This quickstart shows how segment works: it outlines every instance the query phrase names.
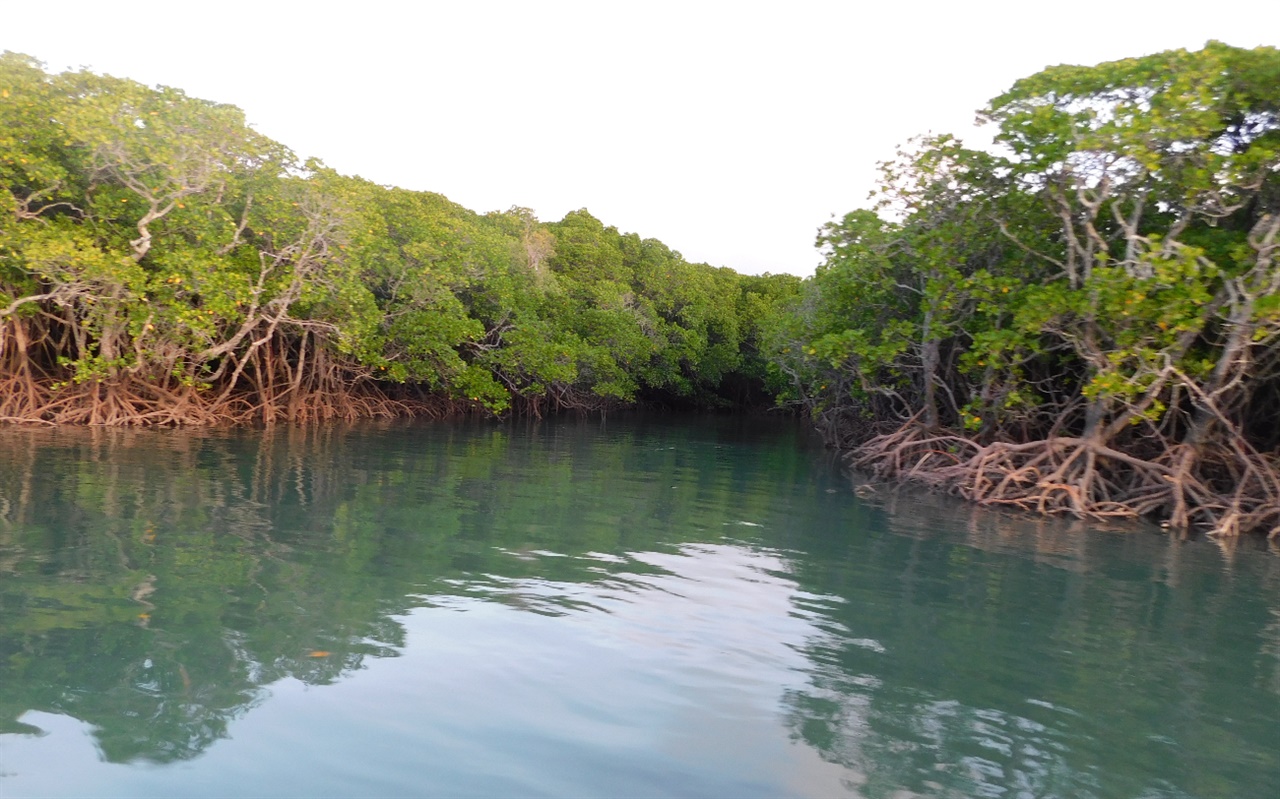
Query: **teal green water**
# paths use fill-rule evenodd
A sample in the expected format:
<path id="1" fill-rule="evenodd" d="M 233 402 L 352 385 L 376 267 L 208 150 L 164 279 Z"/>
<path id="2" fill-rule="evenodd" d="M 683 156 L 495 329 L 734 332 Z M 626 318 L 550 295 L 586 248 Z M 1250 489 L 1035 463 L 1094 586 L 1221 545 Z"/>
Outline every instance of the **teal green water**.
<path id="1" fill-rule="evenodd" d="M 218 432 L 0 429 L 0 797 L 292 796 L 1125 797 L 1258 797 L 1280 796 L 1280 557 L 1255 540 L 1231 547 L 991 514 L 918 493 L 856 495 L 829 455 L 788 422 L 703 417 L 680 421 L 633 419 L 529 425 L 422 424 L 342 429 Z"/>

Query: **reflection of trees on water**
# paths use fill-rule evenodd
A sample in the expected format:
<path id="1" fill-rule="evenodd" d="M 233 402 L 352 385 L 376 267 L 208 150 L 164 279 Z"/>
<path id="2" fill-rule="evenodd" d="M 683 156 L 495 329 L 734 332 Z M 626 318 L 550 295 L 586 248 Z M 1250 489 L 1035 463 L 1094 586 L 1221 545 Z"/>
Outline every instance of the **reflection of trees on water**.
<path id="1" fill-rule="evenodd" d="M 789 692 L 784 701 L 793 735 L 865 777 L 860 789 L 868 798 L 913 795 L 936 797 L 1042 797 L 1234 795 L 1268 795 L 1277 776 L 1273 747 L 1280 715 L 1280 630 L 1273 601 L 1280 584 L 1280 558 L 1260 553 L 1214 552 L 1212 545 L 1138 532 L 1084 535 L 1070 525 L 979 512 L 939 497 L 915 495 L 882 522 L 899 535 L 846 538 L 824 554 L 793 563 L 799 584 L 817 596 L 802 609 L 819 620 L 819 631 L 803 649 L 813 669 L 807 687 Z"/>
<path id="2" fill-rule="evenodd" d="M 1262 650 L 1263 654 L 1271 656 L 1274 660 L 1272 674 L 1267 686 L 1273 694 L 1280 695 L 1280 610 L 1270 610 L 1272 619 L 1266 626 L 1263 631 L 1264 644 Z"/>
<path id="3" fill-rule="evenodd" d="M 397 616 L 437 595 L 467 594 L 552 613 L 555 601 L 529 603 L 510 587 L 531 578 L 581 583 L 653 568 L 620 555 L 721 536 L 727 516 L 768 513 L 768 496 L 740 493 L 746 472 L 722 454 L 717 438 L 740 440 L 741 431 L 726 423 L 680 428 L 600 433 L 598 424 L 512 433 L 496 426 L 409 426 L 216 432 L 5 429 L 0 437 L 0 732 L 32 732 L 16 720 L 30 709 L 67 714 L 93 724 L 105 759 L 167 762 L 196 756 L 261 699 L 264 686 L 286 677 L 321 685 L 361 667 L 364 658 L 394 656 L 405 641 Z M 774 440 L 758 453 L 781 475 L 802 468 L 803 453 Z M 602 557 L 544 558 L 528 554 L 546 550 L 567 554 L 601 553 Z"/>
<path id="4" fill-rule="evenodd" d="M 5 429 L 0 438 L 0 732 L 26 732 L 16 720 L 29 710 L 63 713 L 93 724 L 104 758 L 168 762 L 196 756 L 264 698 L 266 687 L 284 678 L 325 685 L 362 666 L 369 657 L 395 657 L 406 641 L 398 616 L 418 606 L 476 599 L 546 614 L 593 612 L 588 603 L 633 576 L 663 569 L 627 553 L 678 551 L 689 542 L 753 536 L 787 556 L 786 579 L 797 584 L 792 611 L 812 629 L 803 647 L 807 685 L 788 687 L 782 705 L 794 738 L 862 776 L 866 796 L 1071 796 L 1223 794 L 1214 776 L 1230 770 L 1235 784 L 1264 789 L 1275 728 L 1257 720 L 1280 717 L 1280 620 L 1265 599 L 1280 587 L 1280 559 L 1236 550 L 1206 558 L 1207 547 L 1145 534 L 1086 535 L 1071 526 L 982 513 L 930 495 L 877 495 L 858 507 L 811 484 L 812 455 L 771 437 L 746 457 L 728 454 L 744 434 L 730 426 L 601 428 L 594 423 L 522 431 L 493 426 L 387 426 L 355 430 L 280 428 L 271 433 Z M 765 476 L 808 493 L 782 503 L 761 484 Z M 1096 740 L 1128 741 L 1123 751 L 1099 751 Z M 1255 687 L 1250 707 L 1228 684 Z M 804 518 L 781 518 L 780 505 Z M 726 526 L 727 519 L 767 523 Z"/>

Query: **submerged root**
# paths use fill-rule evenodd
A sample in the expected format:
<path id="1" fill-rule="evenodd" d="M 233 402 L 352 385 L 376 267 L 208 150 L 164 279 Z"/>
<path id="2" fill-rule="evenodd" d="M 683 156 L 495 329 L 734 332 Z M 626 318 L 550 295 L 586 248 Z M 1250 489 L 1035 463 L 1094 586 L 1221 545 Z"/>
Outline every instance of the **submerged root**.
<path id="1" fill-rule="evenodd" d="M 1018 443 L 998 442 L 983 444 L 962 436 L 941 435 L 913 422 L 889 434 L 874 437 L 850 453 L 850 464 L 879 478 L 923 483 L 982 505 L 1010 507 L 1047 515 L 1062 514 L 1091 519 L 1152 518 L 1177 531 L 1197 530 L 1228 537 L 1250 532 L 1263 532 L 1273 539 L 1280 538 L 1280 464 L 1237 441 L 1209 447 L 1175 446 L 1152 460 L 1125 452 L 1097 439 L 1061 437 Z"/>

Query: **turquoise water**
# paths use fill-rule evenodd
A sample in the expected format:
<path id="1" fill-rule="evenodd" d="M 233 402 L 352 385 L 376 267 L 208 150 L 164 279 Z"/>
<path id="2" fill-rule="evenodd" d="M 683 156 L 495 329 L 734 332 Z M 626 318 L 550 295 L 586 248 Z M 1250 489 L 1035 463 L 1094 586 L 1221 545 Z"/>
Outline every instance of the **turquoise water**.
<path id="1" fill-rule="evenodd" d="M 0 429 L 0 796 L 451 796 L 1276 797 L 1280 777 L 1280 557 L 1256 540 L 1232 546 L 994 514 L 914 492 L 860 492 L 802 428 L 784 421 L 699 417 L 678 421 L 637 418 L 526 424 L 433 424 L 223 432 Z"/>

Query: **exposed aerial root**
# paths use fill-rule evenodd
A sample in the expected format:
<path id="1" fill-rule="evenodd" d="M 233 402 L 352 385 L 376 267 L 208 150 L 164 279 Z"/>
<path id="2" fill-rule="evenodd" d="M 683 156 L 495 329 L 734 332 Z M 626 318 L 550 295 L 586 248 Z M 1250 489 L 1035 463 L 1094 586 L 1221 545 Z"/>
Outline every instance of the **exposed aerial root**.
<path id="1" fill-rule="evenodd" d="M 423 417 L 439 418 L 458 412 L 451 400 L 428 396 L 413 398 L 392 397 L 371 381 L 354 387 L 338 386 L 328 391 L 309 390 L 269 395 L 247 389 L 221 393 L 179 384 L 164 386 L 138 380 L 95 381 L 56 387 L 45 381 L 28 384 L 16 376 L 0 379 L 0 423 L 58 425 L 129 426 L 188 426 L 201 427 L 254 424 L 333 422 L 380 418 Z"/>
<path id="2" fill-rule="evenodd" d="M 1239 440 L 1210 447 L 1174 446 L 1152 460 L 1123 452 L 1095 438 L 1058 437 L 1021 443 L 997 442 L 983 444 L 962 436 L 938 433 L 912 421 L 894 432 L 870 439 L 850 453 L 850 464 L 879 478 L 921 482 L 983 505 L 1012 507 L 1042 514 L 1064 514 L 1093 519 L 1152 518 L 1177 531 L 1200 530 L 1216 536 L 1233 536 L 1252 531 L 1280 539 L 1280 462 L 1258 453 Z"/>

